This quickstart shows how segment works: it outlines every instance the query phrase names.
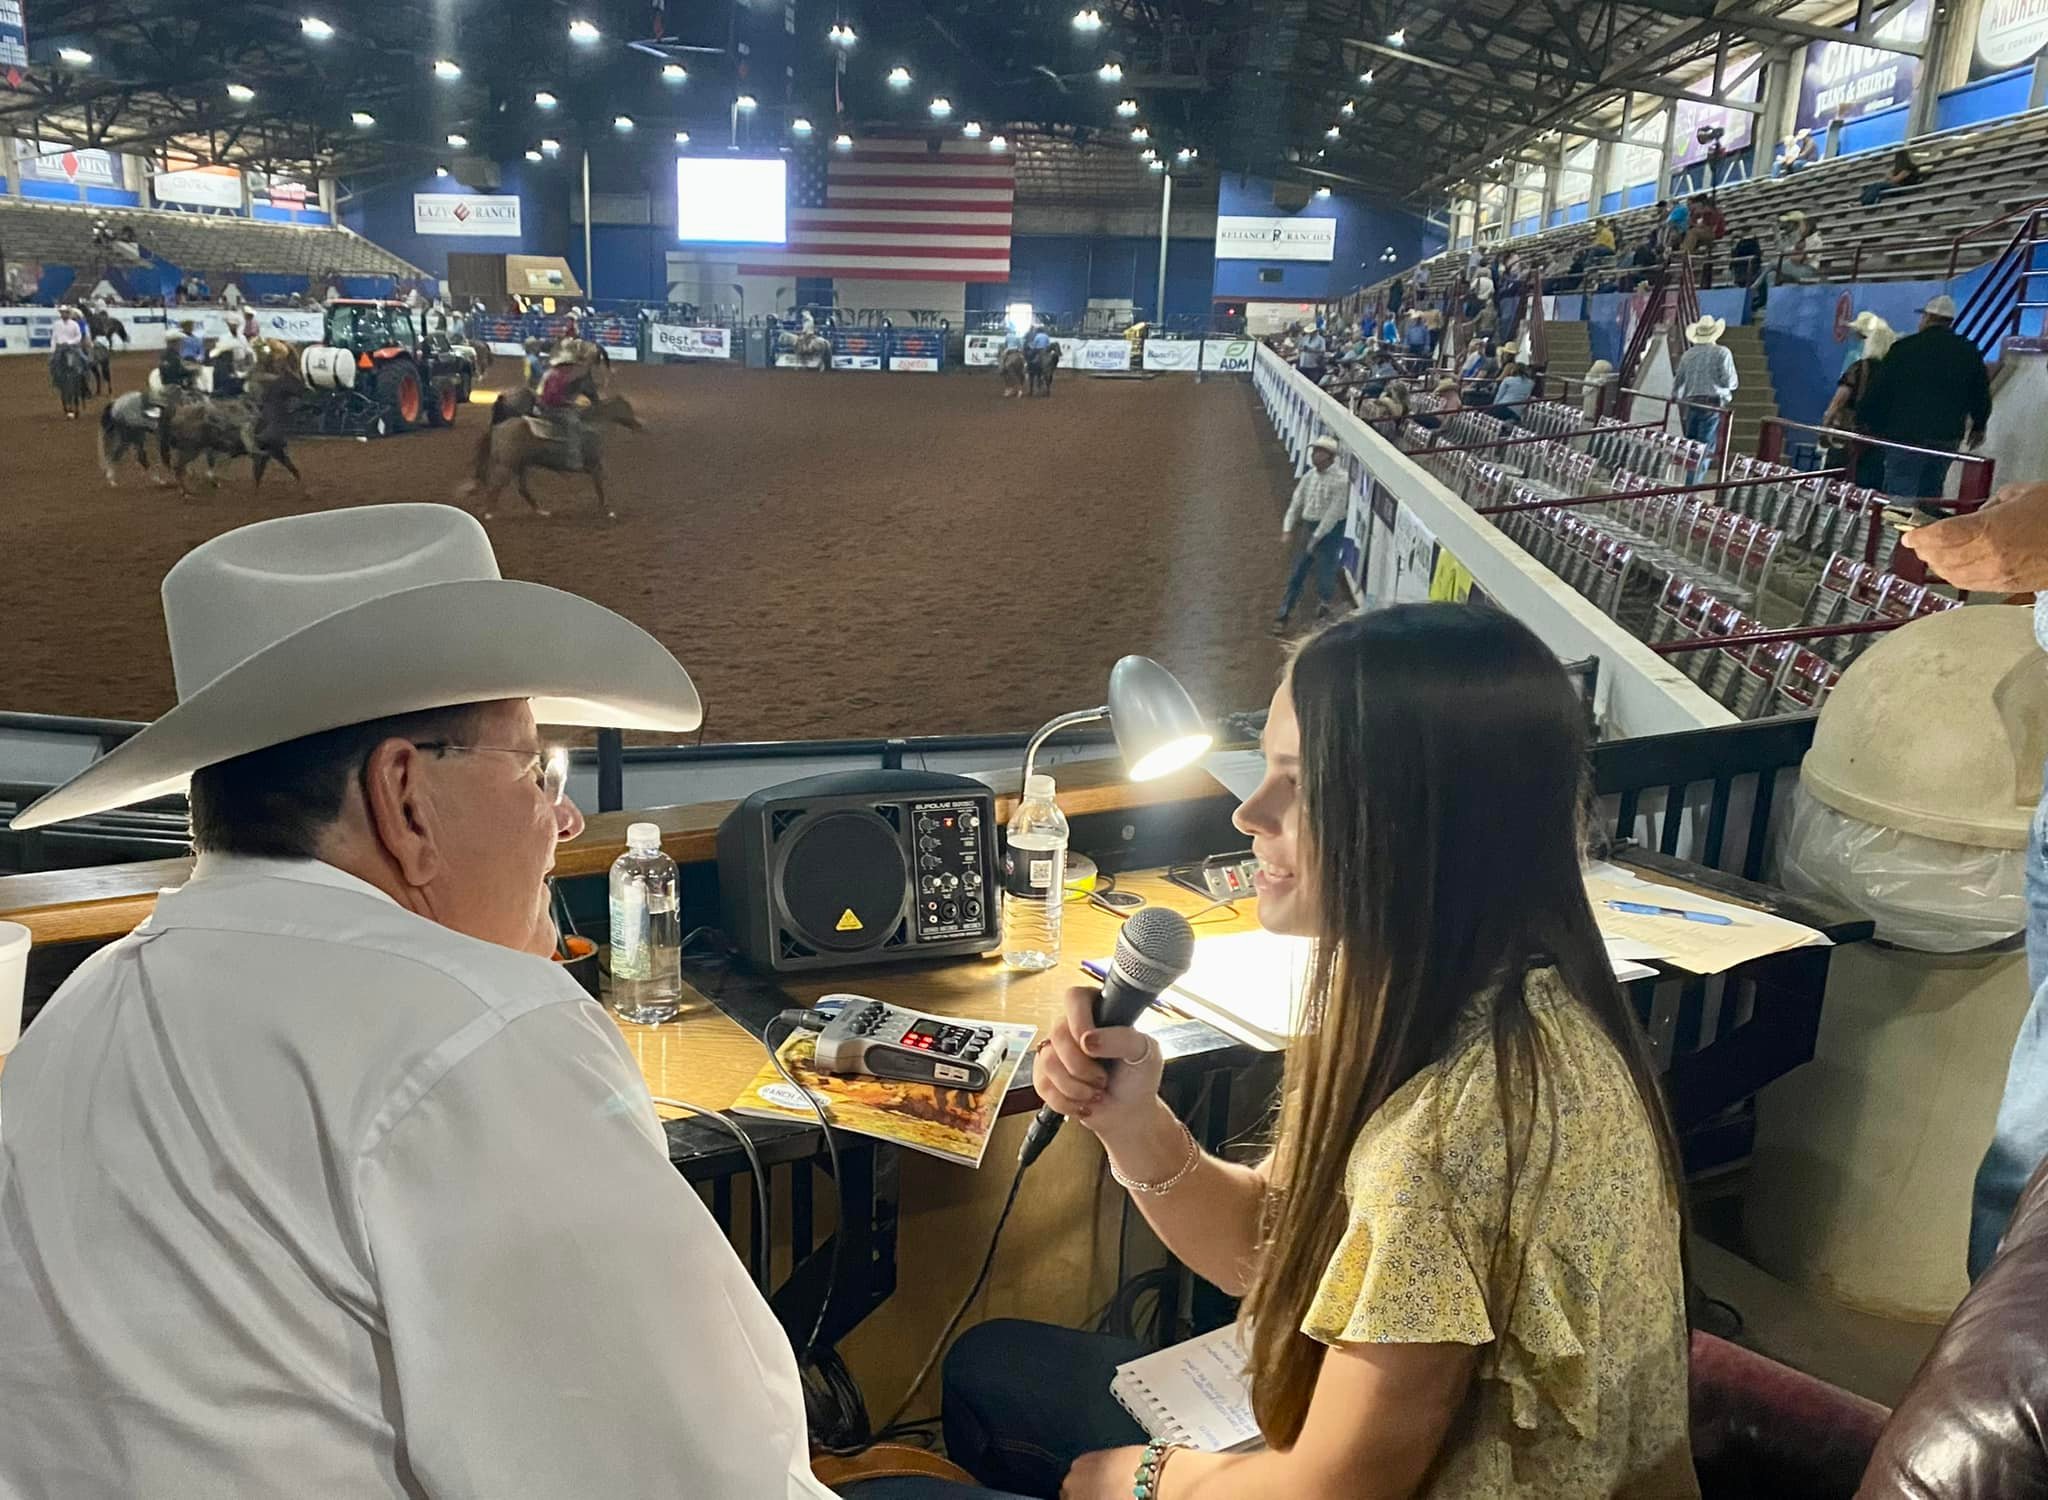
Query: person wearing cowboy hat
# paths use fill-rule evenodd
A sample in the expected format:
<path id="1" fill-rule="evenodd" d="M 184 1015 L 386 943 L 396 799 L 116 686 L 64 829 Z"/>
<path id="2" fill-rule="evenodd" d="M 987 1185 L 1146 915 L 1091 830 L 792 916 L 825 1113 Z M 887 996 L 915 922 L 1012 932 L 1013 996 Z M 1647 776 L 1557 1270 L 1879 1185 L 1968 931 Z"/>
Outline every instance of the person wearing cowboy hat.
<path id="1" fill-rule="evenodd" d="M 1342 447 L 1338 439 L 1325 433 L 1310 443 L 1310 467 L 1297 482 L 1283 521 L 1283 538 L 1292 538 L 1298 525 L 1309 529 L 1271 628 L 1274 634 L 1283 634 L 1312 569 L 1315 573 L 1318 602 L 1318 620 L 1326 617 L 1337 587 L 1337 569 L 1344 535 L 1342 525 L 1349 507 L 1349 476 L 1334 462 Z"/>
<path id="2" fill-rule="evenodd" d="M 1705 444 L 1710 451 L 1717 449 L 1722 418 L 1739 384 L 1735 362 L 1730 351 L 1720 343 L 1727 325 L 1723 319 L 1704 315 L 1685 329 L 1689 346 L 1676 365 L 1673 398 L 1681 403 L 1681 424 L 1685 438 Z"/>
<path id="3" fill-rule="evenodd" d="M 1821 427 L 1838 431 L 1865 432 L 1859 410 L 1880 364 L 1896 340 L 1894 329 L 1880 316 L 1867 309 L 1857 314 L 1847 327 L 1858 336 L 1846 355 L 1844 368 L 1822 418 Z M 1854 481 L 1858 486 L 1876 489 L 1884 487 L 1884 449 L 1866 444 L 1856 456 Z M 1830 446 L 1840 450 L 1847 445 L 1837 443 Z"/>
<path id="4" fill-rule="evenodd" d="M 1978 447 L 1984 439 L 1993 401 L 1984 356 L 1974 343 L 1953 330 L 1956 302 L 1944 293 L 1922 306 L 1919 331 L 1897 340 L 1876 369 L 1859 409 L 1864 428 L 1883 441 L 1939 452 L 1913 452 L 1894 447 L 1885 451 L 1884 488 L 1889 495 L 1911 499 L 1932 499 L 1942 496 L 1954 449 Z"/>
<path id="5" fill-rule="evenodd" d="M 802 1390 L 788 1339 L 693 1189 L 675 1172 L 640 1070 L 614 1024 L 556 962 L 547 878 L 558 844 L 584 827 L 539 722 L 687 733 L 702 722 L 698 690 L 667 648 L 621 616 L 561 590 L 502 578 L 483 527 L 454 507 L 403 503 L 292 516 L 231 530 L 186 554 L 162 585 L 177 706 L 18 815 L 16 829 L 41 828 L 189 790 L 195 866 L 134 933 L 96 952 L 66 980 L 8 1057 L 0 1154 L 0 1494 L 415 1497 L 544 1500 L 570 1495 L 812 1497 Z"/>

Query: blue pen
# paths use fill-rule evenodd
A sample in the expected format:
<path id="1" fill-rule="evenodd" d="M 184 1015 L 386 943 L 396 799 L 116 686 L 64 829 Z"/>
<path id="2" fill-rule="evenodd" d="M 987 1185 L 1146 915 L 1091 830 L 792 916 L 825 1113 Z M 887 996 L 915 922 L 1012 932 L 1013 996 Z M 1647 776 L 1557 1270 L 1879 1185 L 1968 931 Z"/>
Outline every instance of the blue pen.
<path id="1" fill-rule="evenodd" d="M 1733 919 L 1721 914 L 1609 899 L 1601 903 L 1611 909 L 1631 915 L 1672 917 L 1703 924 L 1722 926 L 1737 925 Z"/>

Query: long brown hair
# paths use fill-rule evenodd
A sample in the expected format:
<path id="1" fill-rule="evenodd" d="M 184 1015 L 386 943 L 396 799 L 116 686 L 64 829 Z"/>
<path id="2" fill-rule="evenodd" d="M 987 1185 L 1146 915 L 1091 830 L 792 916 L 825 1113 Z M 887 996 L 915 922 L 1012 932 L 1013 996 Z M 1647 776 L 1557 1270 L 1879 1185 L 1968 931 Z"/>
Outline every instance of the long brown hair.
<path id="1" fill-rule="evenodd" d="M 1532 632 L 1502 612 L 1464 604 L 1415 604 L 1352 616 L 1307 639 L 1288 672 L 1301 738 L 1301 872 L 1319 896 L 1322 926 L 1308 983 L 1309 1026 L 1288 1055 L 1260 1258 L 1246 1299 L 1255 1413 L 1269 1441 L 1285 1448 L 1300 1435 L 1325 1349 L 1299 1330 L 1348 1220 L 1344 1182 L 1351 1149 L 1370 1117 L 1398 1088 L 1448 1051 L 1459 1014 L 1472 999 L 1490 1000 L 1500 1109 L 1510 1119 L 1509 1080 L 1526 1081 L 1533 1106 L 1546 1064 L 1522 994 L 1531 967 L 1550 964 L 1624 1059 L 1658 1140 L 1670 1201 L 1681 1202 L 1679 1155 L 1646 1039 L 1610 968 L 1581 880 L 1580 795 L 1585 767 L 1584 708 L 1554 655 Z M 1509 1192 L 1525 1164 L 1509 1141 Z M 1509 1309 L 1491 1309 L 1498 1329 Z"/>

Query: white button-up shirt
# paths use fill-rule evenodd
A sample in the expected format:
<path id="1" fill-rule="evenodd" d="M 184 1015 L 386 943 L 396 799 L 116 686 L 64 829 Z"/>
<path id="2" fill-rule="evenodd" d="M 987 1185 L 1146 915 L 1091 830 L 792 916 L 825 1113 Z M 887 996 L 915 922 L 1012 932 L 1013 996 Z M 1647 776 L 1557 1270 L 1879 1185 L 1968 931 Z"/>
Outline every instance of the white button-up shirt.
<path id="1" fill-rule="evenodd" d="M 1297 524 L 1314 526 L 1310 545 L 1321 540 L 1345 520 L 1349 505 L 1350 479 L 1343 463 L 1334 460 L 1327 469 L 1319 470 L 1312 465 L 1298 480 L 1283 521 L 1283 533 L 1291 534 Z"/>
<path id="2" fill-rule="evenodd" d="M 408 912 L 369 885 L 325 864 L 208 857 L 141 929 L 89 958 L 28 1030 L 0 1076 L 0 1494 L 12 1500 L 133 1496 L 274 1500 L 281 1496 L 774 1500 L 830 1494 L 809 1477 L 803 1399 L 789 1342 L 696 1195 L 672 1167 L 642 1077 L 614 1024 L 552 963 L 462 936 Z"/>

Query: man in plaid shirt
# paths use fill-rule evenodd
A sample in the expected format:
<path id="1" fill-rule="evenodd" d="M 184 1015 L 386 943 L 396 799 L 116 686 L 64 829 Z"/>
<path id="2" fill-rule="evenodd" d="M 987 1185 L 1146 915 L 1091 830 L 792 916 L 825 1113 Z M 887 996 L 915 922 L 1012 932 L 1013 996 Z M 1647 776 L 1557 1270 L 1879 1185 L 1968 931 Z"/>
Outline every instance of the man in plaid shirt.
<path id="1" fill-rule="evenodd" d="M 1312 568 L 1316 574 L 1318 601 L 1317 620 L 1327 617 L 1337 581 L 1337 571 L 1344 534 L 1342 528 L 1349 504 L 1349 477 L 1335 462 L 1341 446 L 1336 438 L 1324 434 L 1311 443 L 1311 469 L 1299 479 L 1283 521 L 1283 536 L 1291 537 L 1298 524 L 1311 529 L 1301 554 L 1297 559 L 1272 628 L 1274 634 L 1283 634 Z"/>

